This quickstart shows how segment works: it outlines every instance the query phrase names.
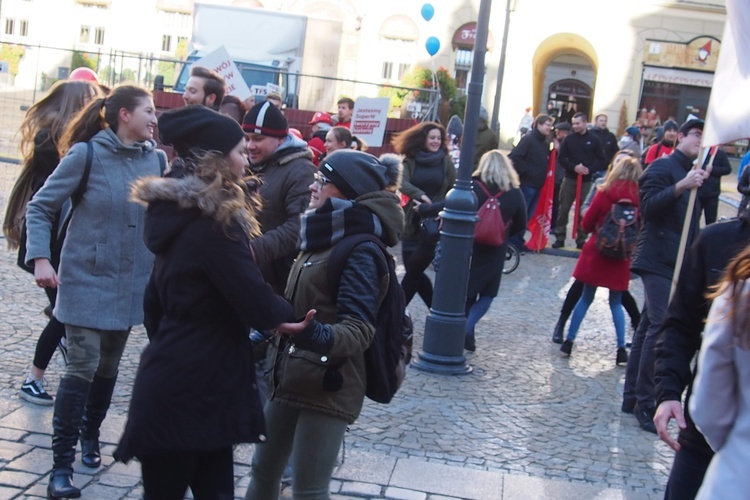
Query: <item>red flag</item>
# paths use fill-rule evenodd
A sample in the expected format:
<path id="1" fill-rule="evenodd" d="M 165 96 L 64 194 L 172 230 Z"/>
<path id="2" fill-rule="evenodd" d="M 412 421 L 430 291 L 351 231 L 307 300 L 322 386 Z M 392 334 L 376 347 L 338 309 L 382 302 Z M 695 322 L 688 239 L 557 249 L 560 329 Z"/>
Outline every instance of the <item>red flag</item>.
<path id="1" fill-rule="evenodd" d="M 555 169 L 557 152 L 554 148 L 550 154 L 548 164 L 548 169 L 545 183 L 541 189 L 538 202 L 534 213 L 531 219 L 528 223 L 528 228 L 531 233 L 531 237 L 525 246 L 534 252 L 539 252 L 546 247 L 549 237 L 551 229 L 551 216 L 552 212 L 555 183 Z"/>

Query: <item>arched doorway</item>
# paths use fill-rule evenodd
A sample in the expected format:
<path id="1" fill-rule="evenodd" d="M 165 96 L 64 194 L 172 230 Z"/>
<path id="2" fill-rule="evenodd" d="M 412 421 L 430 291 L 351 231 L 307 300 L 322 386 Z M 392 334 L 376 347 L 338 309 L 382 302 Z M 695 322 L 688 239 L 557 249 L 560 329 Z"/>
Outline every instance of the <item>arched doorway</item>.
<path id="1" fill-rule="evenodd" d="M 598 59 L 592 45 L 579 35 L 570 33 L 560 33 L 547 38 L 539 46 L 534 56 L 534 79 L 533 83 L 534 93 L 534 113 L 547 112 L 559 117 L 557 121 L 570 121 L 575 112 L 584 112 L 590 119 L 592 110 L 598 66 Z M 548 109 L 548 103 L 552 103 L 552 107 Z"/>

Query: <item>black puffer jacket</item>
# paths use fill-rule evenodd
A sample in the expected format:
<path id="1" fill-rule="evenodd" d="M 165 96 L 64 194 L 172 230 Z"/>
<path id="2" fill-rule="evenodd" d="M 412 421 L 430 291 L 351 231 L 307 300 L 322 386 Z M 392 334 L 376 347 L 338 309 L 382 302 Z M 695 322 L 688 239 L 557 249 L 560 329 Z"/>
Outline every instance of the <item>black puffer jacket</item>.
<path id="1" fill-rule="evenodd" d="M 713 224 L 705 228 L 697 238 L 687 255 L 681 270 L 678 286 L 671 302 L 656 344 L 655 379 L 658 403 L 671 400 L 680 401 L 683 391 L 688 387 L 688 399 L 691 391 L 694 373 L 690 365 L 701 344 L 701 335 L 710 307 L 710 301 L 704 297 L 708 289 L 719 281 L 722 272 L 730 260 L 750 242 L 750 216 L 744 212 L 741 217 Z M 711 449 L 690 418 L 687 398 L 684 407 L 688 427 L 680 432 L 679 441 L 682 445 L 699 452 L 711 453 Z"/>
<path id="2" fill-rule="evenodd" d="M 676 149 L 673 154 L 668 157 L 657 160 L 645 171 L 639 182 L 640 211 L 644 225 L 639 235 L 630 269 L 635 273 L 648 272 L 670 279 L 673 275 L 684 220 L 687 209 L 690 191 L 686 190 L 677 198 L 675 191 L 675 185 L 686 176 L 692 167 L 692 160 Z M 699 224 L 700 203 L 696 200 L 688 241 L 689 245 L 697 233 Z"/>
<path id="3" fill-rule="evenodd" d="M 148 204 L 144 237 L 147 247 L 157 256 L 144 301 L 145 323 L 150 343 L 143 352 L 134 384 L 126 428 L 114 458 L 123 461 L 150 454 L 214 450 L 244 442 L 264 441 L 265 430 L 262 406 L 257 392 L 252 348 L 248 334 L 251 327 L 266 330 L 295 318 L 291 304 L 273 292 L 265 282 L 249 250 L 249 239 L 241 220 L 235 217 L 225 231 L 217 220 L 217 207 L 221 204 L 223 190 L 207 190 L 204 182 L 191 175 L 183 179 L 153 179 L 139 183 L 134 196 Z"/>
<path id="4" fill-rule="evenodd" d="M 531 132 L 525 135 L 509 155 L 515 169 L 519 176 L 522 185 L 540 189 L 544 184 L 546 179 L 550 148 L 547 138 L 535 128 Z"/>

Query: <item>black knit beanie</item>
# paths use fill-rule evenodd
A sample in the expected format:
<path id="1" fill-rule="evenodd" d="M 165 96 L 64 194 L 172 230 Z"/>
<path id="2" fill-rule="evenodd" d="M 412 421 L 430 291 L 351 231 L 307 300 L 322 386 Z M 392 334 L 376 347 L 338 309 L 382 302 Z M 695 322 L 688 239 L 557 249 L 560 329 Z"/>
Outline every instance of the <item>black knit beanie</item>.
<path id="1" fill-rule="evenodd" d="M 335 185 L 347 199 L 355 199 L 367 193 L 383 190 L 388 183 L 387 169 L 375 156 L 359 151 L 342 149 L 334 152 L 326 156 L 319 168 L 323 175 Z"/>
<path id="2" fill-rule="evenodd" d="M 249 134 L 258 134 L 280 138 L 286 137 L 289 130 L 287 121 L 279 109 L 274 105 L 268 101 L 257 104 L 247 112 L 243 120 L 242 129 Z"/>
<path id="3" fill-rule="evenodd" d="M 198 105 L 193 105 L 164 112 L 158 119 L 159 137 L 163 144 L 172 145 L 179 156 L 183 158 L 191 156 L 191 152 L 200 151 L 218 151 L 226 155 L 243 139 L 245 135 L 238 123 L 232 119 L 207 107 Z"/>

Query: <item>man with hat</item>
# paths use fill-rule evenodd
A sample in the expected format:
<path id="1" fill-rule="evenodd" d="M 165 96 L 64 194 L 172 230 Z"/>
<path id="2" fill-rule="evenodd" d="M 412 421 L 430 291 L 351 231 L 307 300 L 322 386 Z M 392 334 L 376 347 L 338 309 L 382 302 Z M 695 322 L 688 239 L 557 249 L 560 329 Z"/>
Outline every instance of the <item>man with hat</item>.
<path id="1" fill-rule="evenodd" d="M 247 135 L 246 149 L 248 154 L 251 170 L 260 177 L 263 183 L 259 190 L 263 203 L 259 218 L 263 235 L 252 241 L 251 248 L 267 282 L 279 293 L 283 292 L 287 277 L 297 251 L 300 226 L 299 216 L 306 210 L 310 199 L 309 185 L 313 182 L 315 167 L 311 161 L 312 156 L 305 142 L 289 133 L 287 121 L 279 109 L 267 100 L 254 106 L 244 117 L 242 127 Z"/>
<path id="2" fill-rule="evenodd" d="M 328 271 L 333 248 L 347 236 L 372 235 L 388 247 L 396 246 L 403 230 L 403 211 L 395 194 L 384 190 L 390 182 L 387 167 L 372 155 L 352 150 L 337 150 L 326 157 L 310 188 L 312 195 L 308 211 L 303 214 L 299 254 L 292 269 L 285 295 L 292 302 L 296 317 L 307 317 L 301 328 L 278 327 L 266 359 L 275 361 L 269 379 L 271 397 L 265 408 L 268 442 L 256 447 L 246 500 L 263 500 L 278 497 L 282 471 L 290 456 L 295 464 L 292 483 L 294 498 L 327 498 L 330 480 L 347 427 L 357 419 L 363 406 L 367 382 L 364 353 L 373 341 L 378 312 L 386 296 L 390 275 L 385 259 L 390 258 L 375 242 L 365 241 L 353 246 L 342 266 L 338 288 L 330 291 Z"/>
<path id="3" fill-rule="evenodd" d="M 312 127 L 311 139 L 307 143 L 312 152 L 313 158 L 313 162 L 317 167 L 321 158 L 325 153 L 325 141 L 328 131 L 332 128 L 333 124 L 332 118 L 330 114 L 323 112 L 316 112 L 309 123 Z"/>
<path id="4" fill-rule="evenodd" d="M 687 244 L 691 243 L 699 229 L 700 206 L 697 202 L 692 214 L 687 214 L 690 190 L 699 188 L 710 173 L 702 169 L 693 169 L 693 164 L 700 151 L 704 121 L 697 119 L 691 119 L 684 123 L 678 131 L 676 148 L 672 155 L 656 160 L 644 173 L 639 182 L 640 209 L 643 226 L 639 235 L 630 270 L 642 278 L 645 298 L 644 310 L 633 340 L 627 367 L 622 407 L 624 413 L 634 413 L 642 429 L 656 433 L 653 421 L 656 405 L 654 377 L 655 342 L 666 311 L 685 217 L 691 217 L 691 221 Z"/>
<path id="5" fill-rule="evenodd" d="M 566 137 L 571 133 L 572 128 L 569 122 L 562 122 L 557 124 L 554 130 L 553 146 L 555 151 L 555 182 L 553 194 L 553 202 L 551 218 L 551 224 L 555 224 L 558 218 L 560 198 L 559 200 L 560 189 L 565 175 L 565 169 L 559 162 L 558 156 L 561 144 Z"/>
<path id="6" fill-rule="evenodd" d="M 644 161 L 644 168 L 648 166 L 657 159 L 671 155 L 674 150 L 678 132 L 678 126 L 676 122 L 672 120 L 667 120 L 663 126 L 663 139 L 656 144 L 654 144 L 647 149 Z"/>

